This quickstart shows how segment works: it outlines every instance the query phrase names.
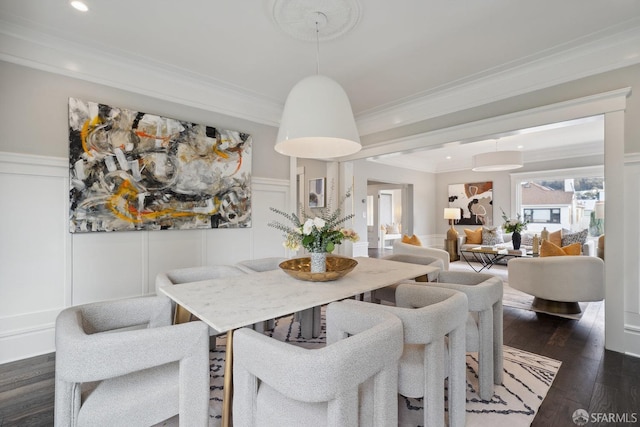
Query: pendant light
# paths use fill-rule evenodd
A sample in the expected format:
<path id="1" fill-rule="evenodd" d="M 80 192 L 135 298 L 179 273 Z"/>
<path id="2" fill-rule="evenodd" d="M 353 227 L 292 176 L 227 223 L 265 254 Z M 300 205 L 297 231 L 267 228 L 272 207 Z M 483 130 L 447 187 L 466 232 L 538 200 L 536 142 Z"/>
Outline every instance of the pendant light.
<path id="1" fill-rule="evenodd" d="M 498 151 L 498 142 L 496 139 L 496 151 L 478 154 L 473 156 L 472 161 L 472 171 L 481 172 L 503 171 L 521 168 L 523 165 L 523 155 L 521 151 Z"/>
<path id="2" fill-rule="evenodd" d="M 349 155 L 361 150 L 360 140 L 349 99 L 343 88 L 335 81 L 319 73 L 319 35 L 320 27 L 327 24 L 327 15 L 321 12 L 314 12 L 312 17 L 316 30 L 317 62 L 317 74 L 303 79 L 293 87 L 286 100 L 274 149 L 279 153 L 294 157 L 320 159 L 327 159 Z"/>

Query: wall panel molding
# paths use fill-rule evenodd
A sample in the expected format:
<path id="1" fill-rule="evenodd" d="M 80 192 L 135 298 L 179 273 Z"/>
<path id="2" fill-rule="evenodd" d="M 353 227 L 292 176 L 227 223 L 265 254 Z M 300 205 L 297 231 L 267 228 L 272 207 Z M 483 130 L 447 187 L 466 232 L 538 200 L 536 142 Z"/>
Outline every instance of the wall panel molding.
<path id="1" fill-rule="evenodd" d="M 270 216 L 269 205 L 287 210 L 290 190 L 289 180 L 252 177 L 252 228 L 242 229 L 144 231 L 72 234 L 68 232 L 69 198 L 68 159 L 19 153 L 0 152 L 0 198 L 22 208 L 25 212 L 8 209 L 0 210 L 0 239 L 2 243 L 0 265 L 0 364 L 54 351 L 55 319 L 61 310 L 71 305 L 95 301 L 150 294 L 155 292 L 155 276 L 160 271 L 215 262 L 215 251 L 222 251 L 226 263 L 233 263 L 255 256 L 285 256 L 278 231 L 267 226 Z"/>

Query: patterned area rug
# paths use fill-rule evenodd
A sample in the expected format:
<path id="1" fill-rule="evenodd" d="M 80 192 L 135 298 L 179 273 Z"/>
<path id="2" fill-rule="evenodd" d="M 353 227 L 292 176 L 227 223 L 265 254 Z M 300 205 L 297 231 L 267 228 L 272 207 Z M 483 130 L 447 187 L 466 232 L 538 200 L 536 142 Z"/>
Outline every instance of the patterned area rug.
<path id="1" fill-rule="evenodd" d="M 493 398 L 488 401 L 481 400 L 476 393 L 477 385 L 477 354 L 471 352 L 467 356 L 467 426 L 500 426 L 513 427 L 530 425 L 559 369 L 561 362 L 505 346 L 504 351 L 504 383 L 496 388 Z M 210 426 L 220 426 L 225 350 L 223 338 L 218 338 L 218 345 L 215 351 L 210 352 L 211 397 L 210 414 Z M 291 315 L 277 320 L 275 329 L 267 333 L 274 338 L 307 348 L 317 348 L 325 345 L 324 326 L 320 337 L 308 341 L 299 336 L 299 323 L 295 321 Z M 399 426 L 423 426 L 423 399 L 410 399 L 399 396 Z M 177 420 L 170 420 L 161 425 L 169 426 L 177 425 Z"/>

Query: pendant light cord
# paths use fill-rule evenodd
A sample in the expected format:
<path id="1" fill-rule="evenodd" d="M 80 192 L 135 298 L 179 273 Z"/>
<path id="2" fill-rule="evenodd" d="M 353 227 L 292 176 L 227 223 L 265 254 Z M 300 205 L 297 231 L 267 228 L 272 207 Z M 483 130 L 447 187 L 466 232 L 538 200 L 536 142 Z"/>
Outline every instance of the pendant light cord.
<path id="1" fill-rule="evenodd" d="M 316 57 L 317 66 L 316 74 L 319 75 L 320 68 L 319 49 L 319 23 L 317 18 L 315 23 L 316 25 L 316 53 L 317 59 Z"/>

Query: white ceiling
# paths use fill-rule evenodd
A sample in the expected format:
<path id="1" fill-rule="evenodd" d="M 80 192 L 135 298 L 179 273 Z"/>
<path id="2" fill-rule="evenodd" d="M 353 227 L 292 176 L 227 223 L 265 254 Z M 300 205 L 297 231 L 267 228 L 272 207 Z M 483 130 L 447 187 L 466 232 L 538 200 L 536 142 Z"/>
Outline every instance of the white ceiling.
<path id="1" fill-rule="evenodd" d="M 604 120 L 603 116 L 592 117 L 528 129 L 524 129 L 507 135 L 496 135 L 495 138 L 476 141 L 453 141 L 434 148 L 415 151 L 408 153 L 394 153 L 369 159 L 379 163 L 421 171 L 436 173 L 448 172 L 460 170 L 468 170 L 472 168 L 472 156 L 481 153 L 499 150 L 515 150 L 523 152 L 524 163 L 537 162 L 588 156 L 600 156 L 604 161 Z"/>
<path id="2" fill-rule="evenodd" d="M 509 87 L 511 77 L 528 90 L 559 83 L 562 70 L 572 70 L 574 79 L 583 70 L 594 73 L 640 62 L 640 0 L 488 0 L 475 2 L 396 0 L 360 0 L 361 15 L 355 29 L 333 40 L 323 41 L 319 47 L 320 72 L 337 80 L 347 91 L 362 135 L 429 118 L 421 110 L 430 100 L 439 99 L 442 109 L 429 115 L 446 114 L 455 105 L 442 101 L 444 94 L 467 90 L 470 104 L 473 96 L 485 102 L 510 95 L 499 91 L 500 86 Z M 149 70 L 149 81 L 162 72 L 181 76 L 191 84 L 200 84 L 203 93 L 211 88 L 244 97 L 247 115 L 262 123 L 278 124 L 273 114 L 281 108 L 291 87 L 300 79 L 316 72 L 316 43 L 296 40 L 284 33 L 272 20 L 273 0 L 256 1 L 176 0 L 86 0 L 90 12 L 82 14 L 69 6 L 67 1 L 4 0 L 0 1 L 0 59 L 16 62 L 86 78 L 91 72 L 91 62 L 117 61 L 121 68 Z M 424 157 L 410 159 L 432 165 L 423 170 L 446 170 L 439 151 L 431 151 Z M 494 85 L 490 95 L 481 96 L 470 88 L 490 82 Z M 296 0 L 306 6 L 337 3 L 324 0 Z M 542 64 L 553 64 L 557 70 L 557 81 L 545 74 L 552 69 Z M 23 48 L 26 42 L 38 44 L 41 50 Z M 592 122 L 581 126 L 581 132 L 598 126 Z M 566 145 L 573 137 L 558 135 Z M 518 144 L 532 145 L 520 135 Z M 590 145 L 596 137 L 589 135 L 584 142 Z M 462 153 L 451 151 L 454 162 Z M 499 143 L 501 149 L 507 145 L 507 137 Z M 84 62 L 71 60 L 83 56 Z M 524 158 L 537 156 L 528 152 Z M 470 154 L 469 145 L 463 151 Z"/>

